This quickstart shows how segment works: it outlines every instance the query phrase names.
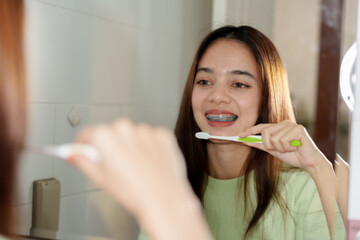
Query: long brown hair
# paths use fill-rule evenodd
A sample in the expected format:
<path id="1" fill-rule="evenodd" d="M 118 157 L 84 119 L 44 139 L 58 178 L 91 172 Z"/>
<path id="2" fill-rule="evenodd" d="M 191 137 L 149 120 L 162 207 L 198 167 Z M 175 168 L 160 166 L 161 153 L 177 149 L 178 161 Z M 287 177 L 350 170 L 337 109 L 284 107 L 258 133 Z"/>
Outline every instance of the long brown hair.
<path id="1" fill-rule="evenodd" d="M 0 234 L 7 236 L 13 236 L 14 230 L 14 215 L 13 211 L 15 182 L 16 180 L 17 162 L 23 145 L 26 122 L 26 117 L 25 104 L 26 100 L 24 75 L 23 50 L 23 0 L 0 0 L 0 217 Z"/>
<path id="2" fill-rule="evenodd" d="M 198 64 L 205 52 L 211 44 L 220 39 L 234 40 L 242 43 L 246 45 L 252 53 L 258 66 L 262 82 L 262 101 L 258 118 L 256 123 L 276 123 L 286 120 L 296 121 L 295 120 L 290 98 L 287 75 L 279 55 L 273 43 L 263 34 L 254 28 L 247 26 L 224 26 L 208 34 L 201 43 L 195 56 L 190 70 L 188 76 L 183 95 L 178 118 L 175 129 L 175 133 L 180 147 L 185 157 L 189 180 L 197 196 L 202 200 L 207 182 L 207 175 L 209 169 L 207 155 L 207 148 L 205 142 L 197 139 L 193 136 L 200 130 L 195 121 L 191 103 L 191 99 L 196 71 L 198 67 Z M 246 231 L 245 236 L 253 229 L 265 212 L 272 200 L 279 201 L 278 188 L 278 182 L 281 165 L 281 161 L 266 153 L 253 148 L 244 166 L 245 173 L 244 194 L 246 201 L 247 185 L 249 173 L 253 170 L 257 196 L 257 206 L 250 220 Z"/>

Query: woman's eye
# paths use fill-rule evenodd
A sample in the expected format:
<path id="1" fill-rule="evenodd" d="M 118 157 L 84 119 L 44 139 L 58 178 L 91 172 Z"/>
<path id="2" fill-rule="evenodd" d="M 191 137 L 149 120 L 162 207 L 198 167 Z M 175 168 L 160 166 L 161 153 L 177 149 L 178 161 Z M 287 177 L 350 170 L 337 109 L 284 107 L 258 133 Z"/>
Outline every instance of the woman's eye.
<path id="1" fill-rule="evenodd" d="M 201 85 L 210 85 L 210 82 L 206 80 L 200 80 L 196 82 L 198 83 L 196 84 Z"/>
<path id="2" fill-rule="evenodd" d="M 249 86 L 239 82 L 235 83 L 232 85 L 237 88 L 245 88 L 249 87 Z"/>

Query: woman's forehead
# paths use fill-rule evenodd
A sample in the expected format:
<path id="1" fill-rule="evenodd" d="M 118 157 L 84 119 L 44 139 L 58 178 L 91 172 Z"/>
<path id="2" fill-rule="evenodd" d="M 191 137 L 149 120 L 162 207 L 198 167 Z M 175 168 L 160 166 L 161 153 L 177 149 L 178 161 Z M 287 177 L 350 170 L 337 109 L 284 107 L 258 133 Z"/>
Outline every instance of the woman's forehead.
<path id="1" fill-rule="evenodd" d="M 258 67 L 254 57 L 248 46 L 241 42 L 236 40 L 220 39 L 211 44 L 206 50 L 200 60 L 198 66 L 197 70 L 201 68 L 206 68 L 210 69 L 214 72 L 220 71 L 221 72 L 232 72 L 237 70 L 244 71 L 248 71 L 252 74 L 258 78 L 259 74 Z"/>

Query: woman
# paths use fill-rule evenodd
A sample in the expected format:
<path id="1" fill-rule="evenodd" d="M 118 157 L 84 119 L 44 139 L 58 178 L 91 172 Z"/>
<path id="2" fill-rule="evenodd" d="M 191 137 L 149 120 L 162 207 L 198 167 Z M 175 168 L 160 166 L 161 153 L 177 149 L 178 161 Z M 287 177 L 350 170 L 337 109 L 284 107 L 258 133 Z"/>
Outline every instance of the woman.
<path id="1" fill-rule="evenodd" d="M 246 26 L 226 26 L 212 32 L 203 40 L 196 54 L 187 79 L 175 132 L 178 142 L 186 160 L 189 180 L 196 194 L 202 201 L 209 225 L 216 239 L 292 239 L 296 238 L 315 239 L 328 239 L 334 228 L 334 238 L 344 239 L 345 230 L 340 215 L 335 212 L 335 176 L 330 163 L 317 148 L 307 134 L 304 128 L 296 124 L 290 98 L 286 72 L 275 47 L 267 37 L 253 28 Z M 205 141 L 194 138 L 195 133 L 200 131 L 208 132 L 213 135 L 238 136 L 243 137 L 253 134 L 262 134 L 263 144 L 248 144 L 213 140 Z M 302 140 L 302 147 L 292 147 L 289 143 L 293 140 Z M 335 214 L 336 218 L 335 226 L 333 221 Z"/>
<path id="2" fill-rule="evenodd" d="M 102 187 L 106 189 L 137 218 L 151 236 L 157 239 L 188 239 L 192 237 L 199 239 L 212 239 L 202 212 L 201 206 L 192 191 L 186 179 L 185 163 L 177 146 L 175 137 L 168 130 L 151 128 L 145 125 L 137 126 L 126 120 L 122 120 L 111 125 L 90 128 L 82 131 L 78 138 L 79 142 L 92 143 L 102 154 L 102 160 L 99 164 L 95 164 L 81 156 L 74 157 L 68 161 L 73 162 L 86 174 Z M 0 240 L 18 238 L 15 233 L 16 218 L 13 209 L 17 163 L 24 146 L 24 140 L 26 121 L 26 98 L 22 44 L 23 32 L 23 0 L 0 0 Z M 188 221 L 188 217 L 192 218 L 193 222 Z M 170 186 L 173 191 L 168 191 Z M 154 139 L 151 143 L 148 139 Z M 179 224 L 183 228 L 178 228 Z"/>

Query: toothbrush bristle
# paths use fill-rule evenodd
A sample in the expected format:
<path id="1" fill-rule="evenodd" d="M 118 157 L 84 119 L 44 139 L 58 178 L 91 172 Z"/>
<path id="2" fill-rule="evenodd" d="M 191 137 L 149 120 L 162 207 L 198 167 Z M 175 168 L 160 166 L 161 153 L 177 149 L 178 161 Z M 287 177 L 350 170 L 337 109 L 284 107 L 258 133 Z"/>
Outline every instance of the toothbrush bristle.
<path id="1" fill-rule="evenodd" d="M 205 132 L 198 132 L 195 134 L 196 138 L 201 139 L 209 139 L 210 135 L 209 133 Z"/>

